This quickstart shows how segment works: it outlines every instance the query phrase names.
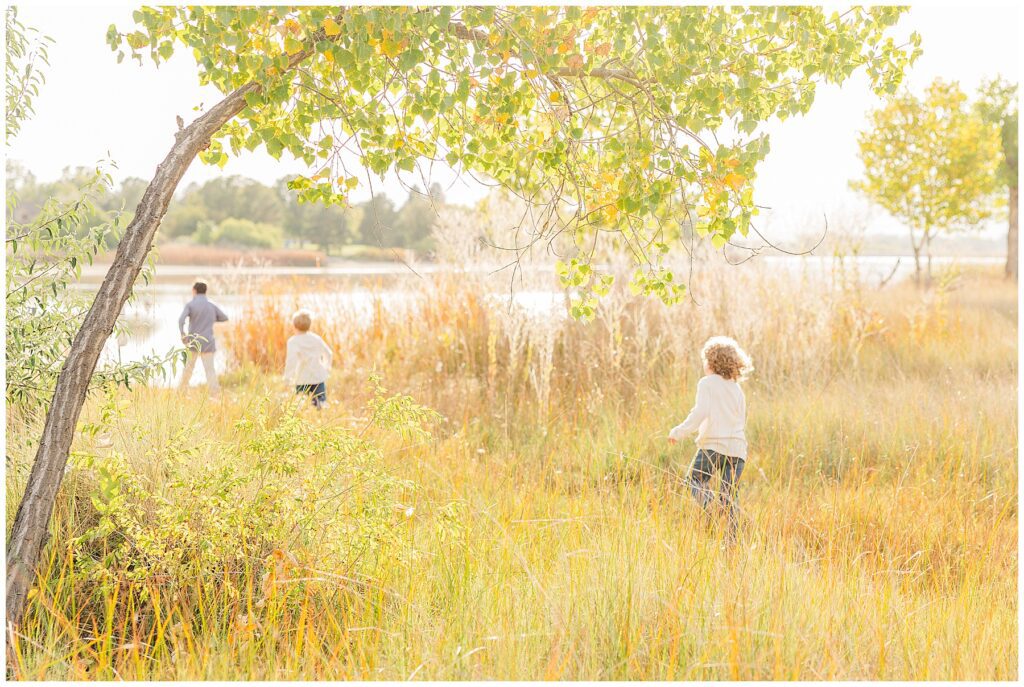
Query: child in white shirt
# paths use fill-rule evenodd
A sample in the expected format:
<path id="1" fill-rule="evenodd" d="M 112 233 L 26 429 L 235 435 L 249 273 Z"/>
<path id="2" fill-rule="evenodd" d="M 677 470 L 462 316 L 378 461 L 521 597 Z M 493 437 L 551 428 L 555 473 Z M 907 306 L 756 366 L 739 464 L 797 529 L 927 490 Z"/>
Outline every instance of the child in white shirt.
<path id="1" fill-rule="evenodd" d="M 698 383 L 695 405 L 683 422 L 669 432 L 669 441 L 672 445 L 696 431 L 698 449 L 690 469 L 689 482 L 692 493 L 706 512 L 715 498 L 708 484 L 715 471 L 721 474 L 719 495 L 721 504 L 729 511 L 730 536 L 734 536 L 737 523 L 736 485 L 743 471 L 747 454 L 747 443 L 745 435 L 746 406 L 744 394 L 739 384 L 753 368 L 749 357 L 732 338 L 724 337 L 713 337 L 704 344 L 701 355 L 706 375 Z"/>
<path id="2" fill-rule="evenodd" d="M 313 317 L 307 310 L 299 310 L 293 317 L 293 325 L 297 333 L 287 340 L 287 354 L 284 374 L 285 378 L 295 384 L 296 393 L 304 393 L 312 396 L 313 405 L 319 410 L 326 404 L 326 383 L 333 356 L 332 349 L 317 335 L 309 331 Z"/>

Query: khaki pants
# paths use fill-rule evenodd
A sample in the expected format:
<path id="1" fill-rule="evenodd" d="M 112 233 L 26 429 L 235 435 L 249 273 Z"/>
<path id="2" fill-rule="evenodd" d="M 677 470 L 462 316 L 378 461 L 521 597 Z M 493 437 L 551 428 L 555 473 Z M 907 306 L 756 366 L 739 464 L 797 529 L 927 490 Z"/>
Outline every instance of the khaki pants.
<path id="1" fill-rule="evenodd" d="M 205 352 L 197 354 L 201 358 L 206 375 L 208 387 L 212 391 L 219 391 L 219 386 L 216 371 L 214 365 L 214 352 Z M 183 372 L 183 376 L 180 385 L 181 388 L 187 388 L 191 380 L 194 371 L 197 355 L 194 351 L 190 351 Z"/>

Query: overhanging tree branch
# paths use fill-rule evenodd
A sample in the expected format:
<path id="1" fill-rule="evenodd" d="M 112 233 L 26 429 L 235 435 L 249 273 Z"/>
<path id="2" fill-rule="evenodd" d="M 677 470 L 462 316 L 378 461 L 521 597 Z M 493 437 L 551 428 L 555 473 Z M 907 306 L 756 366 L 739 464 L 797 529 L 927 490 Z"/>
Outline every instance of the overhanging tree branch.
<path id="1" fill-rule="evenodd" d="M 246 95 L 260 90 L 264 85 L 253 81 L 233 91 L 208 111 L 175 134 L 175 143 L 158 167 L 117 247 L 114 259 L 74 340 L 57 380 L 37 452 L 13 525 L 7 548 L 6 617 L 9 632 L 20 622 L 29 590 L 33 584 L 36 565 L 47 536 L 49 521 L 68 458 L 79 416 L 104 343 L 110 335 L 151 248 L 157 230 L 181 178 L 198 153 L 209 146 L 211 138 L 246 106 Z M 313 48 L 307 47 L 289 59 L 289 71 L 314 53 Z M 322 30 L 311 35 L 311 45 L 327 37 Z"/>

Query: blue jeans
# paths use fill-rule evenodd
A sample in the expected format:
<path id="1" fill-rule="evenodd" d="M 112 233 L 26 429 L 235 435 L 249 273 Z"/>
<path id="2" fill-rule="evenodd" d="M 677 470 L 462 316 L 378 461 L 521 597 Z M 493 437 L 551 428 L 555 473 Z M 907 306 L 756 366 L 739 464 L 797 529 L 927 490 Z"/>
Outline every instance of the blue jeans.
<path id="1" fill-rule="evenodd" d="M 314 384 L 304 384 L 296 386 L 296 393 L 304 393 L 312 395 L 312 404 L 319 410 L 325 405 L 327 397 L 326 394 L 326 386 L 325 382 Z"/>
<path id="2" fill-rule="evenodd" d="M 721 506 L 728 511 L 730 536 L 734 534 L 738 523 L 737 484 L 745 466 L 745 461 L 741 458 L 725 455 L 708 449 L 698 449 L 690 469 L 689 484 L 692 494 L 704 510 L 710 514 L 710 507 L 715 500 L 715 495 L 709 485 L 712 475 L 717 471 L 721 476 L 718 497 Z"/>

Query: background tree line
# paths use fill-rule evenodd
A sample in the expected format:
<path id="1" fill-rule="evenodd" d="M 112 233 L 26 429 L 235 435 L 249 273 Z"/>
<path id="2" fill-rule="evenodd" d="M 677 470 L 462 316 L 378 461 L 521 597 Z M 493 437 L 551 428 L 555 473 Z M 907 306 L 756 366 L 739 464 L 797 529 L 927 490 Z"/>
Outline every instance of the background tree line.
<path id="1" fill-rule="evenodd" d="M 188 185 L 177 197 L 162 222 L 160 234 L 164 241 L 249 248 L 317 248 L 329 255 L 346 245 L 364 245 L 412 249 L 421 253 L 434 250 L 432 231 L 439 207 L 444 204 L 444 195 L 439 185 L 433 183 L 427 193 L 415 186 L 400 207 L 387 195 L 379 194 L 364 202 L 347 207 L 298 202 L 298 192 L 288 189 L 286 177 L 269 186 L 242 176 L 228 176 Z M 80 190 L 95 174 L 95 170 L 83 167 L 66 169 L 58 180 L 47 182 L 39 181 L 33 173 L 17 162 L 7 161 L 7 194 L 16 193 L 19 203 L 8 211 L 8 219 L 23 223 L 33 221 L 50 198 L 69 202 L 80 194 Z M 108 223 L 122 211 L 129 215 L 142 197 L 147 182 L 137 177 L 127 177 L 115 188 L 106 189 L 95 197 L 93 225 Z M 112 236 L 107 247 L 112 249 L 116 243 Z M 78 231 L 88 231 L 89 226 L 81 226 Z"/>

